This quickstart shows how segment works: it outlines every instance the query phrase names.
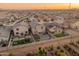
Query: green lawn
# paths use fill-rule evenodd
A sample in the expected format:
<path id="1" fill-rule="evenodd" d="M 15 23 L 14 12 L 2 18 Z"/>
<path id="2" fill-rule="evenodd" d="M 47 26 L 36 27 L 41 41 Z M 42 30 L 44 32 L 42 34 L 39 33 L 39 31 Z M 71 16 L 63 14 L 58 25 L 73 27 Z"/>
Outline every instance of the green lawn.
<path id="1" fill-rule="evenodd" d="M 67 36 L 67 34 L 63 32 L 61 33 L 56 34 L 53 36 L 60 37 Z"/>
<path id="2" fill-rule="evenodd" d="M 61 51 L 57 52 L 57 55 L 60 56 L 66 56 L 68 55 L 64 52 L 59 52 Z"/>
<path id="3" fill-rule="evenodd" d="M 21 40 L 13 41 L 13 46 L 22 44 L 31 43 L 30 39 L 23 39 Z"/>

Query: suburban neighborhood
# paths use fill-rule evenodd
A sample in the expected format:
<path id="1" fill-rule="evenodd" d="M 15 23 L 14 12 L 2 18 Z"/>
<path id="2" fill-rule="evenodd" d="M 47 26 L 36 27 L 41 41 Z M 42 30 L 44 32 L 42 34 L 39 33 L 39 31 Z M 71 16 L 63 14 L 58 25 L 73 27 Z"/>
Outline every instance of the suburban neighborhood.
<path id="1" fill-rule="evenodd" d="M 77 41 L 78 41 L 79 39 L 77 40 L 76 40 L 75 36 L 78 36 L 79 34 L 79 15 L 78 17 L 79 13 L 78 14 L 79 10 L 75 9 L 70 9 L 72 10 L 0 10 L 0 49 L 1 47 L 0 51 L 0 55 L 4 55 L 7 53 L 3 53 L 2 54 L 2 50 L 4 52 L 8 51 L 6 50 L 7 47 L 9 51 L 9 48 L 18 47 L 14 49 L 21 48 L 20 46 L 24 46 L 23 45 L 27 46 L 27 51 L 30 53 L 25 54 L 20 54 L 23 55 L 79 55 L 79 51 L 76 51 L 79 49 L 75 49 L 75 48 L 79 48 L 79 42 L 75 43 L 73 42 L 69 43 L 72 40 Z M 37 47 L 37 44 L 40 44 L 40 46 L 38 49 L 39 51 L 39 52 L 32 54 L 34 53 L 32 53 L 31 54 L 29 49 L 35 46 L 35 43 Z M 50 47 L 45 49 L 49 52 L 44 51 L 45 50 L 41 47 L 41 45 L 42 47 L 45 42 L 45 45 L 46 47 L 46 45 L 45 41 L 46 43 L 47 41 L 47 46 L 48 46 Z M 56 46 L 59 46 L 54 48 L 57 50 L 53 51 L 53 49 L 52 44 Z M 68 40 L 69 38 L 69 42 L 68 41 L 66 46 L 64 42 L 65 41 L 66 43 L 66 39 Z M 56 43 L 58 44 L 53 44 L 57 41 L 58 43 L 60 40 L 62 44 Z M 20 52 L 17 51 L 18 53 L 15 52 L 14 55 L 18 55 Z M 71 48 L 71 52 L 67 50 Z M 8 52 L 7 52 L 8 55 L 12 55 Z M 44 42 L 42 45 L 41 42 L 42 42 Z M 32 50 L 31 50 L 31 52 L 34 52 Z M 34 45 L 31 47 L 29 46 Z M 75 47 L 73 48 L 74 47 L 72 46 L 77 46 Z M 72 48 L 74 49 L 72 51 Z M 74 38 L 72 39 L 73 36 Z M 62 39 L 63 41 L 61 41 Z M 50 45 L 51 43 L 51 47 Z M 32 49 L 34 50 L 34 48 Z M 36 49 L 37 49 L 36 47 L 35 50 Z M 63 45 L 63 48 L 62 46 Z M 42 50 L 43 49 L 43 52 Z"/>

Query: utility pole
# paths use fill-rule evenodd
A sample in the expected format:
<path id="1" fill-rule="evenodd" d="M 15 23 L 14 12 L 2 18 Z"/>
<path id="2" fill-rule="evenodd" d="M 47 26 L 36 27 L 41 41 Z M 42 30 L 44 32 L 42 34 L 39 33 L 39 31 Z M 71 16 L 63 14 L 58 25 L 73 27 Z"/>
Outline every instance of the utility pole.
<path id="1" fill-rule="evenodd" d="M 71 3 L 69 3 L 69 9 L 71 9 Z"/>
<path id="2" fill-rule="evenodd" d="M 72 18 L 71 15 L 72 17 L 71 10 L 71 3 L 69 3 L 69 7 L 68 8 L 70 11 L 69 10 L 70 14 L 69 12 L 70 16 L 69 18 L 71 19 Z"/>

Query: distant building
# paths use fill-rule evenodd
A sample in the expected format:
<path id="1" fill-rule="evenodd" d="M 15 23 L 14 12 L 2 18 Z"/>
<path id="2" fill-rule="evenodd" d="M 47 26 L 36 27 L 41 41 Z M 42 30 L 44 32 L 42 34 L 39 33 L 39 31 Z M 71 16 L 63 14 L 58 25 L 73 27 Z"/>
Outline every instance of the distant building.
<path id="1" fill-rule="evenodd" d="M 10 15 L 9 20 L 11 22 L 13 22 L 18 19 L 14 16 L 16 15 Z"/>
<path id="2" fill-rule="evenodd" d="M 59 24 L 63 24 L 64 22 L 64 18 L 59 16 L 58 15 L 54 21 L 55 23 Z"/>

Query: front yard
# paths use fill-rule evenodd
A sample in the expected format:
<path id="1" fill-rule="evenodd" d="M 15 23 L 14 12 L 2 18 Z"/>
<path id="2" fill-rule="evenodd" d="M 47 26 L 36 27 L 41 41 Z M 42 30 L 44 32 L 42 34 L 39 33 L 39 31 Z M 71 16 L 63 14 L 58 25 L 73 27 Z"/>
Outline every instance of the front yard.
<path id="1" fill-rule="evenodd" d="M 58 37 L 63 37 L 69 35 L 67 33 L 63 32 L 61 33 L 56 34 L 53 36 Z"/>
<path id="2" fill-rule="evenodd" d="M 28 44 L 26 43 L 31 43 L 31 39 L 29 38 L 27 39 L 25 39 L 13 41 L 13 46 L 17 45 Z"/>

